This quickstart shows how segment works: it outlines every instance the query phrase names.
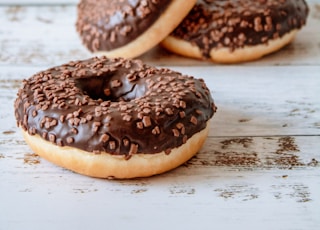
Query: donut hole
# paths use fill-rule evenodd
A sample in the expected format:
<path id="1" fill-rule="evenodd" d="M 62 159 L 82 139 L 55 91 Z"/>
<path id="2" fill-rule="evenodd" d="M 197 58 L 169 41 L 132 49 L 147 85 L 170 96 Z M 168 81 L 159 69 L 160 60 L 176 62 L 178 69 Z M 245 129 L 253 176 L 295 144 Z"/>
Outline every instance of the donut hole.
<path id="1" fill-rule="evenodd" d="M 87 78 L 76 79 L 76 86 L 83 91 L 84 94 L 89 96 L 91 99 L 96 100 L 102 99 L 104 101 L 110 101 L 114 102 L 125 101 L 129 101 L 140 98 L 145 95 L 147 89 L 146 85 L 137 81 L 133 83 L 128 81 L 125 79 L 119 79 L 119 77 L 115 77 L 108 75 L 104 76 L 100 76 Z"/>

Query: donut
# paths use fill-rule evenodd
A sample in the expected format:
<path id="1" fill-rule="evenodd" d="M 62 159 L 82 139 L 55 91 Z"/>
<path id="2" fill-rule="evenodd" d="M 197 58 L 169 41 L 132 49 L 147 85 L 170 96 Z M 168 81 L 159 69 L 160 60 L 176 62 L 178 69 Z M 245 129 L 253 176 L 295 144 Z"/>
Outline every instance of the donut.
<path id="1" fill-rule="evenodd" d="M 22 87 L 18 91 L 14 106 L 17 125 L 21 130 L 26 141 L 35 153 L 53 163 L 75 172 L 93 177 L 104 178 L 127 178 L 144 177 L 162 173 L 177 167 L 185 162 L 197 153 L 203 144 L 208 134 L 210 121 L 216 110 L 211 94 L 203 79 L 199 79 L 176 72 L 166 68 L 157 68 L 148 65 L 139 60 L 132 60 L 120 58 L 108 58 L 104 56 L 83 60 L 75 61 L 40 72 L 23 81 Z"/>
<path id="2" fill-rule="evenodd" d="M 144 53 L 159 43 L 179 24 L 192 8 L 195 4 L 197 0 L 138 0 L 134 1 L 128 0 L 124 0 L 120 1 L 116 0 L 81 0 L 78 5 L 77 10 L 76 28 L 81 38 L 84 45 L 92 52 L 96 55 L 105 55 L 109 57 L 113 57 L 134 58 Z"/>
<path id="3" fill-rule="evenodd" d="M 220 63 L 235 63 L 255 60 L 278 50 L 292 41 L 296 34 L 306 23 L 308 12 L 308 6 L 304 0 L 261 0 L 257 1 L 249 0 L 198 0 L 195 6 L 177 28 L 161 43 L 163 47 L 175 53 L 185 56 L 194 58 L 210 60 Z"/>

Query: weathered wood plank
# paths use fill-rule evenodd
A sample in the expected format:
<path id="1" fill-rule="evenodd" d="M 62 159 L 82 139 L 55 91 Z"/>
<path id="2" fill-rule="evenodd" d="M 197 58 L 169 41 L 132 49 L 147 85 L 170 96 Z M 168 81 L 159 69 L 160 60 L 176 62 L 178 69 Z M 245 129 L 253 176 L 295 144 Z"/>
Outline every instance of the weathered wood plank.
<path id="1" fill-rule="evenodd" d="M 117 181 L 99 180 L 81 176 L 55 166 L 34 155 L 22 141 L 18 142 L 16 138 L 11 138 L 11 143 L 7 142 L 7 151 L 1 153 L 0 164 L 2 171 L 0 175 L 1 187 L 0 201 L 3 208 L 0 211 L 0 221 L 6 229 L 17 229 L 24 225 L 28 227 L 30 223 L 36 223 L 40 230 L 49 223 L 52 228 L 74 226 L 80 221 L 82 226 L 89 224 L 88 218 L 82 218 L 87 215 L 98 225 L 105 223 L 115 223 L 119 221 L 118 227 L 137 226 L 144 221 L 146 225 L 151 225 L 151 222 L 166 218 L 166 224 L 179 222 L 183 226 L 206 228 L 211 221 L 221 227 L 235 227 L 239 224 L 248 227 L 258 227 L 264 230 L 266 226 L 281 229 L 315 229 L 319 226 L 318 215 L 320 202 L 319 159 L 318 149 L 319 137 L 290 137 L 222 138 L 208 138 L 204 147 L 196 157 L 177 169 L 162 175 L 144 179 Z M 12 201 L 20 208 L 12 209 Z M 11 145 L 16 145 L 13 152 Z M 308 210 L 307 216 L 303 210 Z M 182 222 L 184 218 L 191 219 Z"/>
<path id="2" fill-rule="evenodd" d="M 34 5 L 38 6 L 45 5 L 43 6 L 58 5 L 75 5 L 80 1 L 78 0 L 0 0 L 0 5 L 9 6 L 17 6 L 15 5 L 29 6 Z"/>
<path id="3" fill-rule="evenodd" d="M 226 68 L 222 66 L 213 68 L 209 67 L 171 67 L 174 69 L 183 73 L 204 79 L 210 89 L 218 107 L 218 111 L 213 120 L 210 133 L 210 136 L 252 136 L 287 135 L 320 135 L 320 119 L 319 115 L 320 107 L 319 95 L 320 81 L 319 74 L 320 70 L 320 66 L 302 66 L 298 67 L 294 66 L 288 68 L 284 66 L 264 67 L 232 66 Z M 3 102 L 0 106 L 1 116 L 5 122 L 1 128 L 11 130 L 14 123 L 13 118 L 13 101 L 23 78 L 26 78 L 37 72 L 47 67 L 26 67 L 8 68 L 0 67 L 0 87 L 2 90 L 0 97 Z"/>
<path id="4" fill-rule="evenodd" d="M 218 107 L 218 111 L 213 120 L 213 131 L 211 135 L 246 135 L 290 135 L 313 134 L 319 134 L 319 118 L 320 104 L 319 93 L 320 85 L 319 74 L 320 70 L 318 66 L 312 67 L 297 67 L 293 66 L 289 68 L 280 66 L 274 67 L 257 67 L 229 66 L 228 68 L 220 67 L 211 68 L 209 67 L 188 67 L 174 68 L 186 74 L 204 78 L 210 89 Z"/>

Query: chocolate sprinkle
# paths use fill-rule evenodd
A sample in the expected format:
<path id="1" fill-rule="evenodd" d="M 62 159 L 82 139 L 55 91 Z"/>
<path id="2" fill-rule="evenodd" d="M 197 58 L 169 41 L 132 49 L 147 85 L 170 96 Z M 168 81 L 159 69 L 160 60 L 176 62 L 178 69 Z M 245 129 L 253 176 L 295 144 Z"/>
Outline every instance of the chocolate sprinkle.
<path id="1" fill-rule="evenodd" d="M 18 96 L 15 102 L 15 115 L 18 126 L 33 135 L 37 134 L 44 139 L 60 146 L 64 145 L 77 148 L 97 154 L 104 152 L 117 155 L 122 155 L 128 160 L 131 155 L 141 153 L 152 154 L 170 150 L 183 144 L 193 135 L 206 127 L 206 123 L 213 115 L 216 110 L 213 100 L 203 80 L 181 74 L 165 68 L 156 68 L 147 65 L 138 60 L 126 60 L 121 58 L 109 59 L 105 57 L 101 57 L 80 61 L 75 61 L 37 73 L 28 79 L 23 81 L 23 86 L 19 89 Z M 134 80 L 128 81 L 128 74 L 134 75 Z M 110 94 L 106 95 L 106 88 L 111 89 Z M 59 107 L 59 103 L 65 103 L 65 107 Z M 117 81 L 117 88 L 111 87 Z M 160 89 L 161 93 L 154 93 Z M 201 94 L 200 98 L 195 94 Z"/>

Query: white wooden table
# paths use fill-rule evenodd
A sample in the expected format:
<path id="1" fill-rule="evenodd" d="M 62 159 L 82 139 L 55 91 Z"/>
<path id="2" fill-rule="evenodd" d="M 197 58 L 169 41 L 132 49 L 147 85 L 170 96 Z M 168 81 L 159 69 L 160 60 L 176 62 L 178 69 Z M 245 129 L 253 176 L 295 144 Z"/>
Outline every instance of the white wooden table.
<path id="1" fill-rule="evenodd" d="M 144 61 L 159 66 L 167 66 L 187 74 L 204 78 L 210 89 L 219 109 L 213 120 L 209 136 L 202 150 L 186 164 L 168 173 L 144 179 L 126 180 L 102 180 L 82 176 L 56 166 L 36 156 L 25 143 L 16 125 L 13 113 L 13 102 L 22 80 L 41 70 L 73 60 L 89 58 L 91 54 L 83 47 L 75 31 L 76 1 L 0 0 L 0 211 L 0 229 L 208 229 L 320 229 L 320 42 L 320 1 L 308 1 L 311 10 L 307 25 L 298 35 L 293 43 L 276 53 L 254 62 L 236 65 L 219 65 L 175 56 L 158 47 L 141 57 Z"/>

